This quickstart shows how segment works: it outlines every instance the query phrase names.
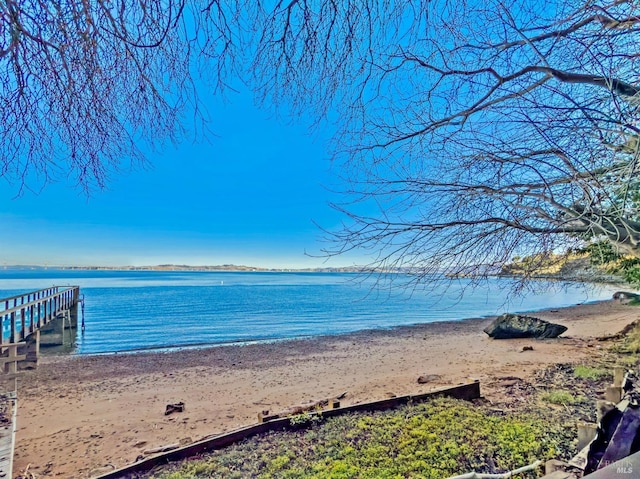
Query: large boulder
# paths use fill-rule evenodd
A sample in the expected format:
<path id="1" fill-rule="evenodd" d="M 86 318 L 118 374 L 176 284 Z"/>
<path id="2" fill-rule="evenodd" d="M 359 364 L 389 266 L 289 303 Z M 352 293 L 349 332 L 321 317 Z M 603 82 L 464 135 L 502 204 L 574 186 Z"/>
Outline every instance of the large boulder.
<path id="1" fill-rule="evenodd" d="M 504 314 L 495 319 L 484 331 L 491 337 L 495 339 L 530 338 L 544 339 L 545 338 L 554 338 L 560 335 L 566 331 L 567 327 L 532 317 L 514 314 Z"/>

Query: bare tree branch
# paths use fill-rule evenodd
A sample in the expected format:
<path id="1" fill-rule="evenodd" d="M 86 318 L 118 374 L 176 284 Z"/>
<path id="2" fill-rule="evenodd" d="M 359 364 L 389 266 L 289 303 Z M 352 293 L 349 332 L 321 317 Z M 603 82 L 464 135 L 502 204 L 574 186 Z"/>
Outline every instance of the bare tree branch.
<path id="1" fill-rule="evenodd" d="M 638 175 L 640 36 L 640 11 L 637 3 L 617 0 L 588 2 L 491 0 L 479 3 L 438 0 L 427 2 L 366 3 L 366 8 L 330 10 L 333 15 L 322 15 L 323 8 L 332 8 L 332 2 L 296 2 L 287 13 L 275 11 L 265 23 L 261 53 L 269 64 L 254 63 L 264 100 L 290 101 L 295 112 L 324 115 L 337 108 L 335 158 L 348 182 L 344 203 L 334 206 L 349 218 L 342 230 L 329 234 L 336 244 L 327 254 L 362 248 L 372 252 L 372 266 L 409 268 L 425 279 L 430 272 L 491 272 L 515 255 L 552 252 L 579 246 L 590 239 L 605 238 L 627 254 L 640 255 L 640 205 Z M 348 34 L 334 27 L 336 22 L 351 25 Z M 312 48 L 319 44 L 335 46 L 329 50 Z"/>

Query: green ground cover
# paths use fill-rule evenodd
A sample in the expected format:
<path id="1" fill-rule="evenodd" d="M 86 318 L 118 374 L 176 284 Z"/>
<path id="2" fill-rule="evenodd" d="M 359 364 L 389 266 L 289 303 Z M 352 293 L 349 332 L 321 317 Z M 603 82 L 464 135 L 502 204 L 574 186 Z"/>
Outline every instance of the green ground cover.
<path id="1" fill-rule="evenodd" d="M 571 440 L 568 436 L 574 432 L 562 427 L 558 421 L 549 421 L 531 414 L 495 414 L 485 407 L 479 407 L 467 402 L 442 398 L 425 403 L 407 406 L 388 412 L 346 415 L 316 422 L 307 429 L 291 433 L 271 433 L 213 453 L 202 459 L 187 461 L 169 471 L 149 476 L 158 479 L 235 478 L 310 478 L 321 479 L 374 478 L 378 479 L 421 478 L 443 478 L 470 471 L 490 472 L 511 470 L 541 459 L 557 457 Z"/>

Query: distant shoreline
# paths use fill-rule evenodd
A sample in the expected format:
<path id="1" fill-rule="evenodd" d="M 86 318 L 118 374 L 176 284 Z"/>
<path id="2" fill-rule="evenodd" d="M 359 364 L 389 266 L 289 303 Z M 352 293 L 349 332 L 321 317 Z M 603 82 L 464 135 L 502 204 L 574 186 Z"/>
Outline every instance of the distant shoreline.
<path id="1" fill-rule="evenodd" d="M 339 273 L 381 273 L 381 271 L 374 270 L 360 266 L 330 267 L 298 268 L 270 268 L 251 266 L 229 264 L 219 265 L 202 265 L 198 266 L 166 264 L 167 265 L 143 266 L 70 266 L 48 265 L 5 265 L 3 269 L 36 270 L 46 270 L 50 269 L 67 270 L 98 271 L 160 271 L 165 272 L 169 271 L 184 272 L 280 272 Z"/>

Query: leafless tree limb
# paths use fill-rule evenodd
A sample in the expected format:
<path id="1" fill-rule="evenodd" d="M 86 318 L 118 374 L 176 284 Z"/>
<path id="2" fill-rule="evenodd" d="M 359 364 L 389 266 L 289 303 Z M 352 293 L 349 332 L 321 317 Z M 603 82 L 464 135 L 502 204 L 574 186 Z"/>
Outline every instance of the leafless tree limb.
<path id="1" fill-rule="evenodd" d="M 534 253 L 546 254 L 579 245 L 592 238 L 605 238 L 626 254 L 640 255 L 640 200 L 638 172 L 640 37 L 640 10 L 636 3 L 621 0 L 588 2 L 491 0 L 483 3 L 438 1 L 365 2 L 355 9 L 332 9 L 332 2 L 292 2 L 285 11 L 275 11 L 263 31 L 262 54 L 274 68 L 255 67 L 264 98 L 289 98 L 300 115 L 313 111 L 321 115 L 338 108 L 336 158 L 349 184 L 344 203 L 335 206 L 348 217 L 343 229 L 332 235 L 336 249 L 328 248 L 328 255 L 362 247 L 372 252 L 372 266 L 409 269 L 423 276 L 436 272 L 488 274 L 515 255 Z M 333 18 L 349 28 L 335 30 Z M 334 45 L 333 50 L 315 46 Z"/>

